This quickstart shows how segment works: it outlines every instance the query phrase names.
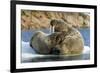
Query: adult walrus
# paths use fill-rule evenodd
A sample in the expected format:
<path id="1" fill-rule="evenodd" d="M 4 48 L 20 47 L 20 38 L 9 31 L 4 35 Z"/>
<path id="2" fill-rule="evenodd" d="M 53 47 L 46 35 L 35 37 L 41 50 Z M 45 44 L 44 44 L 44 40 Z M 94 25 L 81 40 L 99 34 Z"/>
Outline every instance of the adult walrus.
<path id="1" fill-rule="evenodd" d="M 50 23 L 53 28 L 54 26 L 54 32 L 56 33 L 54 33 L 49 36 L 51 40 L 51 42 L 54 46 L 55 47 L 51 49 L 56 50 L 58 51 L 59 49 L 59 54 L 64 55 L 78 55 L 82 53 L 84 47 L 84 43 L 83 38 L 79 31 L 73 27 L 69 24 L 68 24 L 62 20 L 53 19 L 53 21 L 52 19 Z"/>
<path id="2" fill-rule="evenodd" d="M 54 26 L 54 33 L 50 34 L 52 35 L 47 35 L 44 33 L 40 31 L 35 34 L 32 38 L 30 42 L 31 47 L 35 49 L 37 53 L 42 54 L 49 54 L 64 55 L 70 55 L 68 56 L 75 55 L 80 55 L 82 53 L 84 46 L 84 42 L 82 37 L 79 31 L 73 27 L 66 23 L 62 20 L 52 19 L 54 20 L 51 20 L 50 24 L 53 28 Z"/>

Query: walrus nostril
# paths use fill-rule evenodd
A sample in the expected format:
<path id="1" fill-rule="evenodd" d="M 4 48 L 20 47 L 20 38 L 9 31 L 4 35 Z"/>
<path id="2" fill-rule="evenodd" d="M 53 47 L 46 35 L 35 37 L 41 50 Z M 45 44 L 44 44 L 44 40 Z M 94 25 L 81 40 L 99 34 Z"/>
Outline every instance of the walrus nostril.
<path id="1" fill-rule="evenodd" d="M 51 49 L 50 54 L 59 55 L 60 54 L 60 50 L 59 49 L 54 47 L 55 48 L 51 48 L 52 50 Z"/>

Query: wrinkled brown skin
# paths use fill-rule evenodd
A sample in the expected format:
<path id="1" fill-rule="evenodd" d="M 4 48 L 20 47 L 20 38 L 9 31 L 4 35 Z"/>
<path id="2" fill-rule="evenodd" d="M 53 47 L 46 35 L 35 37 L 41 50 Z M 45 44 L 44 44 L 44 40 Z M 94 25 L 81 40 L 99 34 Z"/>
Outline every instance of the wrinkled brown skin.
<path id="1" fill-rule="evenodd" d="M 61 20 L 59 20 L 53 19 L 55 20 L 51 20 L 51 24 L 50 22 L 51 26 L 55 26 L 55 34 L 54 32 L 51 36 L 50 34 L 51 42 L 57 45 L 54 46 L 60 50 L 60 54 L 63 55 L 77 55 L 82 54 L 82 52 L 84 48 L 84 43 L 83 38 L 79 31 L 71 26 L 69 25 L 71 24 L 68 24 Z"/>
<path id="2" fill-rule="evenodd" d="M 32 38 L 30 44 L 32 48 L 33 46 L 35 50 L 40 54 L 49 54 L 53 47 L 57 48 L 60 52 L 59 51 L 59 55 L 67 55 L 71 56 L 74 55 L 78 55 L 82 54 L 82 53 L 84 46 L 84 42 L 82 37 L 79 31 L 68 24 L 61 20 L 57 20 L 53 19 L 55 20 L 51 20 L 50 24 L 51 26 L 55 26 L 55 33 L 50 34 L 52 35 L 47 36 L 45 33 L 41 32 L 40 31 L 35 34 Z"/>

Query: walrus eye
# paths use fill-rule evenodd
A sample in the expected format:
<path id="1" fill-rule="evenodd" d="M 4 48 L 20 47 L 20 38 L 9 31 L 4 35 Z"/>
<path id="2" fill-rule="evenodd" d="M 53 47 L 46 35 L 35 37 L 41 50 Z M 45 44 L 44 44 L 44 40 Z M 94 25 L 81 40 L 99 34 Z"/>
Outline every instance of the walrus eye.
<path id="1" fill-rule="evenodd" d="M 50 54 L 59 55 L 60 54 L 60 50 L 58 48 L 54 47 L 55 48 L 51 48 Z"/>

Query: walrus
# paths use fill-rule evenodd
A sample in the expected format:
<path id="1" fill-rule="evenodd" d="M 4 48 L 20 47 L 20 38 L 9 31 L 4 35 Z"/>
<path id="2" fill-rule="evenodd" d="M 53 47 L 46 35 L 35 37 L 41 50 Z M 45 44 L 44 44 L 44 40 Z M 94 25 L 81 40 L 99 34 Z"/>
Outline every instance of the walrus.
<path id="1" fill-rule="evenodd" d="M 53 28 L 54 26 L 54 33 L 53 33 L 49 35 L 46 34 L 40 31 L 38 32 L 32 37 L 31 42 L 32 43 L 30 43 L 32 48 L 33 46 L 37 53 L 38 52 L 40 54 L 47 54 L 62 55 L 67 55 L 71 56 L 74 55 L 78 55 L 82 54 L 83 49 L 84 47 L 84 43 L 83 38 L 79 31 L 73 27 L 69 24 L 68 24 L 62 20 L 56 19 L 54 19 L 50 21 L 50 24 Z"/>
<path id="2" fill-rule="evenodd" d="M 82 54 L 82 52 L 84 48 L 84 41 L 82 36 L 79 31 L 75 28 L 70 25 L 72 24 L 68 24 L 62 20 L 56 19 L 53 20 L 52 19 L 50 23 L 53 28 L 54 26 L 54 32 L 56 32 L 49 36 L 51 39 L 51 43 L 55 45 L 54 49 L 57 48 L 55 49 L 59 50 L 59 53 L 62 55 L 77 55 Z"/>
<path id="3" fill-rule="evenodd" d="M 35 33 L 32 37 L 30 41 L 30 46 L 34 49 L 36 53 L 41 54 L 49 54 L 50 50 L 50 48 L 48 47 L 50 47 L 47 34 L 41 31 L 39 31 L 35 32 Z"/>

